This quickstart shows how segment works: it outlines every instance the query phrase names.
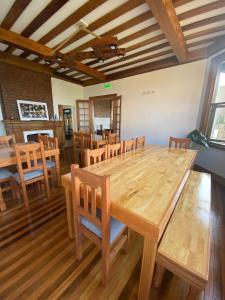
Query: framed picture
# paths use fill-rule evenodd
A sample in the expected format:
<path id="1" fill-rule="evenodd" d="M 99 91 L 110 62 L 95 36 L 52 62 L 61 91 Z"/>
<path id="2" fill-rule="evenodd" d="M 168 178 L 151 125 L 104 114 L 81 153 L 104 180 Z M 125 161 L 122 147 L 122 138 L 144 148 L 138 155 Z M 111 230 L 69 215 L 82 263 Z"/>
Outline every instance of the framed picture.
<path id="1" fill-rule="evenodd" d="M 30 121 L 31 120 L 49 120 L 48 112 L 47 103 L 37 102 L 21 100 L 17 100 L 17 104 L 20 117 L 20 120 Z"/>

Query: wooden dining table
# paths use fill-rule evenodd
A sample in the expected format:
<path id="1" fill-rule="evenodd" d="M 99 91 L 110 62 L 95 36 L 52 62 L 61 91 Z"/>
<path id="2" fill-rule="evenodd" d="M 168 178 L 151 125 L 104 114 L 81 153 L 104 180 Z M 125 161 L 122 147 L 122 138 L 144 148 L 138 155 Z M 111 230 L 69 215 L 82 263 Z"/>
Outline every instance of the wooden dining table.
<path id="1" fill-rule="evenodd" d="M 149 299 L 157 249 L 159 242 L 178 200 L 180 194 L 185 184 L 195 160 L 197 152 L 193 150 L 177 149 L 172 149 L 155 145 L 147 145 L 142 148 L 131 151 L 121 155 L 87 167 L 85 169 L 95 174 L 102 175 L 110 175 L 111 215 L 135 231 L 144 236 L 144 244 L 138 298 L 140 300 Z M 69 238 L 74 238 L 73 205 L 71 190 L 71 174 L 69 173 L 62 176 L 62 184 L 65 189 Z"/>
<path id="2" fill-rule="evenodd" d="M 100 148 L 100 147 L 105 145 L 108 144 L 108 140 L 107 139 L 103 139 L 101 135 L 98 135 L 94 134 L 93 137 L 93 144 L 94 148 Z"/>

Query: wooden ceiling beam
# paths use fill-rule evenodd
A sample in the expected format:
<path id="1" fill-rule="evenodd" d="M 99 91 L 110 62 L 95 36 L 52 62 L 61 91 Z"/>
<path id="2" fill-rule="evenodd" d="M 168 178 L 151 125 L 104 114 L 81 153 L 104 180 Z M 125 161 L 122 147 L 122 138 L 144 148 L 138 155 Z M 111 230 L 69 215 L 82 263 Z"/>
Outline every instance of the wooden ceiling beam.
<path id="1" fill-rule="evenodd" d="M 93 0 L 89 0 L 79 8 L 63 21 L 52 29 L 52 30 L 43 36 L 39 41 L 41 43 L 45 44 L 47 43 L 61 33 L 84 17 L 88 14 L 93 11 L 102 4 L 108 0 L 97 0 L 99 1 Z"/>
<path id="2" fill-rule="evenodd" d="M 42 25 L 53 15 L 67 2 L 70 0 L 53 0 L 35 17 L 32 21 L 20 34 L 25 37 L 29 37 L 30 36 Z M 15 47 L 11 47 L 5 52 L 10 53 L 11 53 L 16 49 Z M 22 57 L 25 57 L 30 54 L 26 52 L 24 53 L 23 53 Z"/>
<path id="3" fill-rule="evenodd" d="M 29 50 L 40 55 L 47 56 L 51 56 L 52 52 L 52 49 L 33 40 L 22 36 L 14 32 L 5 29 L 0 27 L 0 39 L 1 39 L 10 43 L 20 48 Z M 76 69 L 101 81 L 105 81 L 106 80 L 106 76 L 102 73 L 85 65 L 82 62 L 74 61 L 71 66 L 71 58 L 67 55 L 64 56 L 69 66 Z"/>
<path id="4" fill-rule="evenodd" d="M 195 0 L 173 0 L 173 3 L 174 7 L 177 7 L 188 3 L 193 1 Z"/>
<path id="5" fill-rule="evenodd" d="M 195 16 L 201 15 L 201 14 L 209 12 L 220 8 L 225 7 L 225 1 L 223 0 L 218 0 L 218 1 L 201 6 L 185 12 L 178 15 L 178 20 L 181 21 L 185 20 L 189 18 L 191 18 Z"/>
<path id="6" fill-rule="evenodd" d="M 144 3 L 144 0 L 129 0 L 118 7 L 117 7 L 108 13 L 104 15 L 95 21 L 90 24 L 87 28 L 88 30 L 93 31 L 94 31 L 113 20 L 119 17 L 133 9 L 139 6 Z M 68 46 L 84 36 L 88 35 L 88 33 L 84 31 L 80 31 L 74 36 L 61 48 L 59 50 Z M 58 46 L 57 44 L 56 48 Z"/>
<path id="7" fill-rule="evenodd" d="M 1 23 L 1 27 L 5 28 L 6 29 L 10 29 L 12 26 L 16 21 L 25 9 L 29 4 L 32 1 L 30 0 L 16 0 L 10 9 L 8 13 Z"/>
<path id="8" fill-rule="evenodd" d="M 19 48 L 26 49 L 38 54 L 45 56 L 50 56 L 52 52 L 52 49 L 46 46 L 36 42 L 31 39 L 24 37 L 19 34 L 5 29 L 1 27 L 0 28 L 0 39 L 1 39 L 14 45 Z"/>
<path id="9" fill-rule="evenodd" d="M 146 0 L 147 3 L 160 26 L 162 30 L 169 42 L 175 54 L 180 62 L 185 62 L 187 59 L 187 49 L 183 33 L 180 26 L 174 7 L 172 3 L 172 0 Z"/>
<path id="10" fill-rule="evenodd" d="M 59 73 L 55 73 L 54 69 L 48 67 L 32 61 L 27 60 L 23 58 L 10 54 L 4 52 L 0 52 L 0 62 L 9 64 L 13 65 L 27 69 L 34 71 L 43 73 L 48 75 L 54 77 L 71 82 L 77 84 L 82 85 L 82 83 L 80 80 L 76 79 L 72 79 Z"/>

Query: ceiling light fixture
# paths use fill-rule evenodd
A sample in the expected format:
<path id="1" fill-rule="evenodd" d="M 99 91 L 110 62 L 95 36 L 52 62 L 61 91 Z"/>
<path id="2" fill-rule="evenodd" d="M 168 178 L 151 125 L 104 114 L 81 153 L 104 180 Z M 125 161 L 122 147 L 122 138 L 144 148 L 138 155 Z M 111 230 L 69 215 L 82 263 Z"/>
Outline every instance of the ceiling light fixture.
<path id="1" fill-rule="evenodd" d="M 99 63 L 104 63 L 104 59 L 100 58 L 98 60 Z"/>
<path id="2" fill-rule="evenodd" d="M 117 45 L 115 44 L 110 44 L 109 47 L 111 50 L 116 50 L 117 49 Z"/>

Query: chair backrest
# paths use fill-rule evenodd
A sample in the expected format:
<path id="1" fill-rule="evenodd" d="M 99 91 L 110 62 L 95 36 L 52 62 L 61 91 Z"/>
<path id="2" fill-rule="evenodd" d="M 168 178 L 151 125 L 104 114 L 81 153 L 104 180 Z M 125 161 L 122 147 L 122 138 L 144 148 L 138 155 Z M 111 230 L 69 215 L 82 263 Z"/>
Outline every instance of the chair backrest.
<path id="1" fill-rule="evenodd" d="M 107 146 L 105 145 L 106 146 L 97 149 L 89 150 L 91 149 L 86 149 L 85 152 L 85 166 L 88 166 L 107 159 Z"/>
<path id="2" fill-rule="evenodd" d="M 110 178 L 107 176 L 100 176 L 87 171 L 83 169 L 79 169 L 79 165 L 71 165 L 72 192 L 72 195 L 75 219 L 78 225 L 78 232 L 80 225 L 80 217 L 82 216 L 86 218 L 91 222 L 102 230 L 102 238 L 109 241 L 110 237 Z M 96 205 L 97 197 L 101 207 L 101 219 L 97 215 L 97 203 Z M 90 232 L 91 236 L 94 234 Z"/>
<path id="3" fill-rule="evenodd" d="M 129 139 L 131 140 L 124 141 L 123 144 L 123 151 L 124 153 L 129 151 L 134 150 L 135 146 L 135 142 L 134 139 Z"/>
<path id="4" fill-rule="evenodd" d="M 122 152 L 123 154 L 123 142 L 119 142 L 121 143 L 113 144 L 108 144 L 107 147 L 108 151 L 107 152 L 107 158 L 115 157 L 116 156 L 121 154 Z"/>
<path id="5" fill-rule="evenodd" d="M 116 144 L 118 140 L 117 134 L 115 133 L 109 133 L 111 132 L 107 133 L 107 136 L 108 144 Z"/>
<path id="6" fill-rule="evenodd" d="M 0 148 L 8 147 L 13 146 L 16 144 L 15 136 L 13 133 L 12 135 L 2 136 L 0 136 Z"/>
<path id="7" fill-rule="evenodd" d="M 82 139 L 82 134 L 79 132 L 73 132 L 73 140 L 74 146 L 75 148 L 80 147 L 81 149 Z"/>
<path id="8" fill-rule="evenodd" d="M 46 161 L 44 153 L 44 147 L 42 142 L 38 143 L 26 144 L 16 144 L 15 147 L 15 151 L 18 169 L 19 176 L 21 181 L 24 181 L 24 174 L 33 171 L 42 169 L 47 175 Z"/>
<path id="9" fill-rule="evenodd" d="M 91 133 L 87 133 L 83 132 L 81 133 L 82 137 L 83 149 L 93 149 L 93 135 Z"/>
<path id="10" fill-rule="evenodd" d="M 136 148 L 140 147 L 144 147 L 145 143 L 145 136 L 141 137 L 136 138 Z"/>
<path id="11" fill-rule="evenodd" d="M 179 148 L 188 149 L 190 145 L 190 142 L 191 140 L 187 138 L 178 138 L 170 137 L 169 144 L 169 148 L 173 147 L 174 146 L 175 148 Z"/>
<path id="12" fill-rule="evenodd" d="M 58 138 L 56 137 L 51 137 L 47 135 L 38 135 L 38 140 L 39 142 L 43 142 L 44 148 L 45 150 L 50 149 L 58 149 Z"/>

